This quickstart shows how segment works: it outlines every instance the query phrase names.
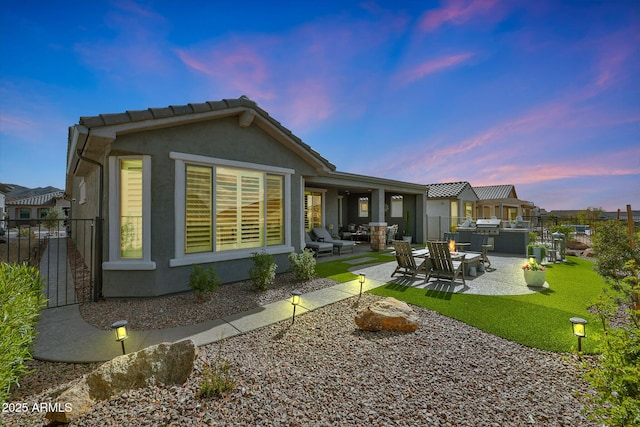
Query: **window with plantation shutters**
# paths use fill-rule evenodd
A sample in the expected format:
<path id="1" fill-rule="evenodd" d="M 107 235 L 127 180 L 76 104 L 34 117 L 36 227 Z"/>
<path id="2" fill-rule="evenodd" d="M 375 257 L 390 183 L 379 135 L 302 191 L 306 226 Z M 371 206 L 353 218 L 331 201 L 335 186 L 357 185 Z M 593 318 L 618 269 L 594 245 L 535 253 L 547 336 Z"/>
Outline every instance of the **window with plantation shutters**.
<path id="1" fill-rule="evenodd" d="M 212 187 L 212 168 L 192 165 L 186 165 L 186 185 L 185 252 L 189 253 L 208 252 L 213 250 L 213 236 Z"/>
<path id="2" fill-rule="evenodd" d="M 261 247 L 267 245 L 282 244 L 284 240 L 283 199 L 283 176 L 265 174 L 261 172 L 230 168 L 218 167 L 215 172 L 216 190 L 215 202 L 216 210 L 216 251 Z"/>
<path id="3" fill-rule="evenodd" d="M 202 156 L 186 153 L 171 152 L 170 156 L 175 162 L 176 197 L 175 210 L 176 230 L 175 257 L 169 261 L 170 267 L 247 258 L 261 249 L 273 254 L 289 254 L 293 249 L 291 242 L 291 176 L 296 172 L 291 169 Z"/>
<path id="4" fill-rule="evenodd" d="M 267 245 L 277 245 L 284 244 L 284 207 L 283 176 L 267 174 L 266 179 L 266 233 Z"/>

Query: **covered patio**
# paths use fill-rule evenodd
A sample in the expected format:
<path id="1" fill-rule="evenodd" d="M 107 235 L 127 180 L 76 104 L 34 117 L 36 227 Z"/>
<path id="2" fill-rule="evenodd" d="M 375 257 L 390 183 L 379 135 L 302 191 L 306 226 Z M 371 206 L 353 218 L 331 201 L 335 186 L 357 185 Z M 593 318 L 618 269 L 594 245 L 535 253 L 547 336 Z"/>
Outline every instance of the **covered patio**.
<path id="1" fill-rule="evenodd" d="M 378 251 L 386 249 L 387 226 L 396 225 L 398 230 L 396 237 L 401 239 L 403 235 L 411 236 L 413 242 L 426 242 L 426 189 L 424 185 L 346 173 L 334 172 L 327 175 L 305 178 L 304 225 L 306 231 L 310 231 L 315 227 L 324 227 L 332 236 L 357 241 L 358 250 L 367 245 L 370 250 Z M 351 226 L 365 232 L 355 235 L 351 232 Z"/>

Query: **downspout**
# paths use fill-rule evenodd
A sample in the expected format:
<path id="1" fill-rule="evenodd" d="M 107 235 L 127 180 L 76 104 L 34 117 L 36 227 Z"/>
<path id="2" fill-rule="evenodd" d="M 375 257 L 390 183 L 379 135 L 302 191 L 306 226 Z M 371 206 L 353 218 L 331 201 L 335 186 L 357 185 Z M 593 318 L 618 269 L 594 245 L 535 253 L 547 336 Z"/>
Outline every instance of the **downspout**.
<path id="1" fill-rule="evenodd" d="M 94 260 L 94 270 L 96 273 L 93 301 L 96 302 L 103 297 L 102 290 L 102 279 L 103 273 L 102 269 L 103 255 L 103 208 L 104 186 L 104 168 L 102 164 L 92 159 L 86 157 L 82 155 L 83 149 L 77 149 L 76 152 L 77 156 L 82 160 L 97 166 L 99 167 L 99 188 L 98 211 L 98 215 L 95 219 L 96 227 L 96 243 L 96 254 Z M 87 142 L 89 138 L 90 128 L 87 134 Z"/>

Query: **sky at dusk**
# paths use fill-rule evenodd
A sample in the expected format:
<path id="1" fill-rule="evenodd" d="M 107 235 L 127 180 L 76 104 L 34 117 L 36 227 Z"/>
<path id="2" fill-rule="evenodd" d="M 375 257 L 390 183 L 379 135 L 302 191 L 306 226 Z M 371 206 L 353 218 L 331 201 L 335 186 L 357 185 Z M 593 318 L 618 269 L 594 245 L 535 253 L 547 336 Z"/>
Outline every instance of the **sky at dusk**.
<path id="1" fill-rule="evenodd" d="M 640 210 L 640 0 L 577 1 L 458 0 L 448 1 L 150 1 L 26 1 L 0 0 L 0 182 L 32 187 L 52 185 L 64 189 L 68 127 L 78 123 L 79 117 L 247 96 L 342 171 L 419 183 L 467 181 L 473 186 L 514 184 L 519 197 L 548 210 L 599 208 L 612 211 L 630 204 Z"/>

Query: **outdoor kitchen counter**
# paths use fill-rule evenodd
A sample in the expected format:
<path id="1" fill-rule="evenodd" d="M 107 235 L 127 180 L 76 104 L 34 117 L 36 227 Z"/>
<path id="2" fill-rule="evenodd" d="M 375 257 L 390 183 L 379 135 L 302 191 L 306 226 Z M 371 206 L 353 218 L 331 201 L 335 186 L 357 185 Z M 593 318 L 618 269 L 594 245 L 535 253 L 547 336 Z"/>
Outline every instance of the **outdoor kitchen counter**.
<path id="1" fill-rule="evenodd" d="M 494 243 L 493 252 L 509 254 L 526 255 L 527 246 L 529 242 L 529 229 L 525 228 L 499 228 L 497 234 L 490 234 L 489 239 L 493 238 Z M 475 228 L 468 228 L 458 227 L 459 239 L 460 242 L 471 242 L 471 234 L 478 232 Z"/>

